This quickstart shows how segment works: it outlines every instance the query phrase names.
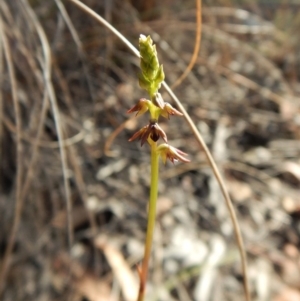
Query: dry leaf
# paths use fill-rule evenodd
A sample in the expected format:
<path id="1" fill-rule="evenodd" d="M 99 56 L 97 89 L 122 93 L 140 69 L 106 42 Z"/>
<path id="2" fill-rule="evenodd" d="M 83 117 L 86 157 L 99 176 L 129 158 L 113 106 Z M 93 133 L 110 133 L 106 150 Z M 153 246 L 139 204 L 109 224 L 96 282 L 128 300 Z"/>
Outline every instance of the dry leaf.
<path id="1" fill-rule="evenodd" d="M 231 179 L 230 179 L 226 181 L 226 184 L 228 188 L 228 190 L 233 199 L 238 202 L 242 202 L 248 199 L 252 198 L 253 194 L 252 190 L 249 184 L 248 184 L 244 182 L 238 181 Z"/>
<path id="2" fill-rule="evenodd" d="M 74 289 L 83 297 L 84 297 L 90 301 L 118 301 L 113 296 L 111 292 L 110 286 L 105 282 L 99 279 L 95 275 L 88 273 L 80 263 L 76 261 L 71 259 L 68 254 L 61 254 L 57 259 L 55 263 L 58 271 L 57 271 L 60 276 L 65 277 L 71 270 L 71 275 L 70 280 Z"/>
<path id="3" fill-rule="evenodd" d="M 98 237 L 95 242 L 96 246 L 102 249 L 106 258 L 112 269 L 114 274 L 115 275 L 120 286 L 124 297 L 126 301 L 136 301 L 137 296 L 138 292 L 138 279 L 124 258 L 121 252 L 114 247 L 109 243 L 107 238 L 103 237 Z"/>
<path id="4" fill-rule="evenodd" d="M 279 293 L 273 300 L 274 301 L 299 301 L 300 299 L 300 291 L 299 291 L 295 289 L 286 287 L 286 288 Z"/>
<path id="5" fill-rule="evenodd" d="M 84 296 L 90 301 L 118 301 L 112 296 L 110 288 L 107 284 L 102 281 L 91 275 L 85 274 L 84 276 L 76 281 L 74 287 Z"/>
<path id="6" fill-rule="evenodd" d="M 283 163 L 280 169 L 286 181 L 290 182 L 295 185 L 299 185 L 300 183 L 300 166 L 298 163 L 290 161 L 287 161 Z"/>

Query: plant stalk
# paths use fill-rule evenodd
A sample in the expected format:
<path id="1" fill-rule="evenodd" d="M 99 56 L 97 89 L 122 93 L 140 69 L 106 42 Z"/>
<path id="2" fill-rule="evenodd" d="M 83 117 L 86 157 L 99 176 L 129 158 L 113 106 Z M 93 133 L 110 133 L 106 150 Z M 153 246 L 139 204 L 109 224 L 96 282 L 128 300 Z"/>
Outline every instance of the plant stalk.
<path id="1" fill-rule="evenodd" d="M 146 235 L 144 256 L 142 264 L 142 268 L 140 272 L 140 285 L 138 297 L 137 301 L 143 301 L 144 299 L 146 285 L 150 258 L 153 238 L 153 234 L 155 229 L 156 211 L 157 198 L 158 192 L 159 166 L 159 155 L 157 152 L 157 143 L 152 141 L 151 146 L 151 174 L 150 193 L 148 213 L 148 218 L 147 231 Z"/>
<path id="2" fill-rule="evenodd" d="M 242 264 L 242 266 L 245 297 L 246 301 L 251 301 L 250 289 L 249 284 L 249 277 L 248 272 L 246 251 L 240 229 L 234 209 L 233 205 L 221 174 L 209 150 L 195 124 L 192 120 L 189 115 L 180 101 L 165 81 L 161 84 L 164 87 L 183 114 L 201 148 L 204 152 L 209 163 L 218 182 L 227 206 L 233 224 Z M 107 28 L 121 40 L 138 58 L 140 58 L 140 54 L 138 50 L 121 33 L 103 18 L 91 9 L 82 3 L 78 0 L 69 0 L 72 2 L 99 22 Z"/>

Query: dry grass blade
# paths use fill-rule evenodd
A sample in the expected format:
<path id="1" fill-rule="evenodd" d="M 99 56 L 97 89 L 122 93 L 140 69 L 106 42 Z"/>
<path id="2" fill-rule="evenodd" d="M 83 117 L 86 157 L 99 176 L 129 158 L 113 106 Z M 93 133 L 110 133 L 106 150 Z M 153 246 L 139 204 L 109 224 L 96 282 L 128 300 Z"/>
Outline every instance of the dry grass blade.
<path id="1" fill-rule="evenodd" d="M 36 142 L 39 147 L 55 149 L 60 147 L 61 144 L 64 147 L 68 147 L 77 143 L 83 140 L 84 136 L 84 132 L 82 129 L 80 132 L 69 138 L 67 138 L 61 141 L 61 143 L 54 141 L 50 141 L 38 139 L 38 140 L 34 139 L 27 134 L 22 131 L 20 134 L 21 134 L 21 139 L 22 139 L 34 145 Z M 16 128 L 12 122 L 6 117 L 4 115 L 3 120 L 3 122 L 6 127 L 12 132 L 16 133 Z M 43 113 L 43 108 L 42 111 Z"/>
<path id="2" fill-rule="evenodd" d="M 201 40 L 202 25 L 201 12 L 201 0 L 196 0 L 196 16 L 197 20 L 196 33 L 195 45 L 193 54 L 189 64 L 186 69 L 180 77 L 176 80 L 174 84 L 172 84 L 171 88 L 174 89 L 179 85 L 180 85 L 192 69 L 195 64 L 196 63 L 200 48 Z"/>
<path id="3" fill-rule="evenodd" d="M 3 74 L 3 50 L 2 43 L 3 45 L 1 38 L 0 39 L 0 74 Z M 0 120 L 3 120 L 3 102 L 3 98 L 2 89 L 0 89 Z M 3 125 L 1 121 L 0 124 L 0 137 L 3 137 Z M 0 160 L 1 162 L 3 158 L 1 157 L 3 156 L 2 151 L 2 146 L 0 142 Z M 0 87 L 2 86 L 3 76 L 1 76 L 0 81 Z M 2 176 L 0 172 L 0 181 L 2 180 Z"/>
<path id="4" fill-rule="evenodd" d="M 82 61 L 83 69 L 86 79 L 90 95 L 93 101 L 95 101 L 95 97 L 89 74 L 89 72 L 86 61 L 86 57 L 83 49 L 82 44 L 75 28 L 74 27 L 72 22 L 63 4 L 60 0 L 55 0 L 56 4 L 60 11 L 63 18 L 69 29 L 73 39 L 77 47 L 78 53 L 81 60 Z"/>
<path id="5" fill-rule="evenodd" d="M 15 77 L 15 73 L 9 43 L 6 36 L 5 31 L 4 25 L 0 18 L 0 35 L 2 38 L 2 42 L 3 50 L 8 70 L 11 87 L 12 98 L 13 100 L 13 105 L 15 113 L 15 119 L 17 131 L 16 131 L 17 167 L 16 190 L 15 205 L 15 209 L 13 223 L 8 240 L 7 248 L 6 247 L 0 274 L 0 297 L 5 284 L 6 273 L 9 267 L 10 258 L 14 245 L 18 227 L 20 221 L 22 209 L 23 204 L 21 198 L 22 175 L 23 171 L 22 164 L 22 152 L 21 135 L 20 135 L 22 126 L 21 119 L 21 114 L 17 94 L 17 85 Z"/>
<path id="6" fill-rule="evenodd" d="M 25 182 L 22 189 L 21 199 L 21 203 L 23 203 L 29 190 L 33 176 L 34 171 L 34 167 L 38 154 L 38 147 L 40 143 L 40 140 L 45 119 L 48 108 L 48 95 L 46 89 L 40 85 L 39 89 L 43 91 L 43 97 L 41 113 L 39 114 L 39 118 L 36 137 L 33 141 L 32 152 L 29 162 L 27 171 L 24 175 Z M 16 27 L 12 33 L 15 37 L 15 39 L 22 42 L 19 43 L 20 47 L 20 50 L 26 58 L 28 63 L 31 67 L 31 72 L 35 75 L 37 83 L 42 83 L 42 73 L 38 68 L 33 57 L 31 52 L 24 46 L 21 34 Z M 11 132 L 17 133 L 17 127 L 15 127 L 13 123 L 9 121 L 7 117 L 3 116 L 3 119 L 1 118 L 6 126 L 11 130 Z M 24 134 L 22 130 L 19 133 L 22 139 L 24 139 Z M 9 14 L 9 10 L 6 6 L 5 9 L 6 13 Z M 10 14 L 10 20 L 12 17 Z"/>
<path id="7" fill-rule="evenodd" d="M 87 6 L 79 1 L 75 0 L 69 0 L 72 2 L 82 9 L 82 10 L 86 12 L 97 20 L 107 28 L 119 38 L 135 55 L 139 57 L 139 51 L 123 36 L 120 32 L 104 19 L 102 17 L 92 10 Z"/>
<path id="8" fill-rule="evenodd" d="M 66 152 L 62 142 L 63 140 L 63 132 L 60 117 L 59 109 L 57 103 L 55 94 L 51 79 L 51 52 L 49 44 L 45 33 L 36 16 L 34 12 L 28 3 L 24 0 L 22 0 L 23 7 L 29 16 L 29 19 L 32 20 L 38 34 L 41 43 L 45 61 L 44 78 L 52 109 L 59 143 L 60 154 L 63 174 L 66 203 L 68 219 L 68 238 L 69 248 L 71 249 L 73 242 L 72 217 L 71 210 L 72 212 L 71 196 L 67 173 L 68 171 L 67 167 Z"/>
<path id="9" fill-rule="evenodd" d="M 37 132 L 37 136 L 33 144 L 33 148 L 31 157 L 29 161 L 28 169 L 25 178 L 25 183 L 22 189 L 17 186 L 18 201 L 15 210 L 15 214 L 9 242 L 6 251 L 6 259 L 4 261 L 3 269 L 1 277 L 5 278 L 6 272 L 7 267 L 9 267 L 9 262 L 7 263 L 9 257 L 11 252 L 11 248 L 13 247 L 18 229 L 22 213 L 23 205 L 25 198 L 30 187 L 31 181 L 33 177 L 33 168 L 36 161 L 37 156 L 38 152 L 38 143 L 42 130 L 42 126 L 44 123 L 45 118 L 47 109 L 47 94 L 44 90 L 43 106 L 41 114 Z M 22 132 L 19 128 L 18 123 L 15 127 L 12 123 L 14 130 L 13 132 L 17 135 L 15 136 L 22 138 Z M 31 64 L 33 72 L 37 75 L 39 82 L 41 75 L 38 69 Z M 26 56 L 28 62 L 35 62 L 30 56 Z M 8 7 L 2 8 L 9 15 Z M 19 37 L 19 32 L 15 31 L 14 33 Z M 18 161 L 18 169 L 22 167 Z M 21 47 L 23 51 L 27 49 Z M 2 283 L 6 283 L 4 278 Z M 1 121 L 5 119 L 4 115 Z M 21 190 L 19 194 L 19 189 Z M 25 52 L 27 54 L 29 53 Z"/>
<path id="10" fill-rule="evenodd" d="M 34 141 L 32 149 L 32 154 L 29 163 L 28 168 L 25 179 L 26 179 L 23 187 L 22 192 L 21 198 L 23 202 L 26 197 L 27 194 L 31 184 L 31 180 L 33 179 L 34 166 L 36 162 L 38 155 L 38 149 L 40 139 L 42 132 L 43 126 L 48 108 L 48 95 L 46 90 L 45 89 L 44 93 L 42 109 L 40 116 L 40 120 L 39 120 L 37 132 L 36 137 Z"/>
<path id="11" fill-rule="evenodd" d="M 183 106 L 179 100 L 169 86 L 164 82 L 163 83 L 164 87 L 175 102 L 183 114 L 198 142 L 200 144 L 201 150 L 203 150 L 210 165 L 217 180 L 223 195 L 224 196 L 229 213 L 234 226 L 235 234 L 240 254 L 242 263 L 242 267 L 244 279 L 244 283 L 245 299 L 249 301 L 251 300 L 250 294 L 249 283 L 248 271 L 247 266 L 247 259 L 244 245 L 243 240 L 240 229 L 234 209 L 234 208 L 222 177 L 214 160 L 201 135 L 198 131 L 196 126 Z M 122 41 L 132 50 L 135 55 L 139 57 L 139 51 L 118 31 L 110 24 L 104 19 L 78 0 L 69 0 L 72 2 L 97 20 L 109 29 Z"/>

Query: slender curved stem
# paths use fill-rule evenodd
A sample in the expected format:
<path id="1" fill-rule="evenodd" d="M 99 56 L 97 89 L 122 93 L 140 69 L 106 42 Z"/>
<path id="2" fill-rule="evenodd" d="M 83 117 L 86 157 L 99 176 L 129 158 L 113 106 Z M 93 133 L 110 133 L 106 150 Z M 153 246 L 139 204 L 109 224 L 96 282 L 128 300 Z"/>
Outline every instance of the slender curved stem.
<path id="1" fill-rule="evenodd" d="M 149 262 L 151 251 L 154 231 L 155 227 L 156 213 L 156 209 L 158 190 L 159 168 L 159 156 L 157 152 L 157 144 L 152 142 L 151 147 L 151 176 L 150 191 L 150 195 L 148 211 L 148 220 L 146 237 L 145 246 L 144 256 L 142 264 L 142 269 L 140 272 L 140 286 L 139 290 L 138 301 L 144 301 L 145 290 L 148 272 Z"/>

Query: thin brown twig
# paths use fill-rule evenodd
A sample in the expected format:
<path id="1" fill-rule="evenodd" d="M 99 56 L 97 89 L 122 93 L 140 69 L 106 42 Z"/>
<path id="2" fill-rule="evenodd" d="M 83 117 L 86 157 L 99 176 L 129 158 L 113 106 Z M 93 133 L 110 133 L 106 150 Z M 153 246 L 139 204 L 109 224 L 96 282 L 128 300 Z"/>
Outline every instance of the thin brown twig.
<path id="1" fill-rule="evenodd" d="M 247 264 L 247 260 L 246 253 L 241 232 L 234 209 L 233 205 L 223 179 L 213 158 L 201 135 L 198 130 L 196 126 L 183 106 L 180 101 L 171 89 L 166 82 L 162 82 L 164 87 L 177 105 L 183 114 L 200 146 L 201 150 L 203 150 L 210 165 L 217 180 L 223 195 L 234 227 L 235 235 L 241 258 L 242 268 L 244 279 L 244 288 L 245 298 L 247 301 L 251 301 L 249 284 L 249 280 Z M 77 0 L 69 0 L 72 2 L 84 11 L 97 20 L 103 25 L 113 32 L 119 39 L 127 45 L 130 50 L 138 57 L 140 57 L 139 52 L 125 37 L 103 18 L 81 2 Z"/>
<path id="2" fill-rule="evenodd" d="M 105 142 L 104 149 L 104 154 L 109 157 L 115 157 L 115 153 L 111 150 L 110 149 L 111 146 L 116 137 L 123 131 L 127 124 L 129 124 L 134 119 L 140 116 L 131 116 L 130 118 L 126 120 L 117 127 L 109 136 L 106 140 Z"/>
<path id="3" fill-rule="evenodd" d="M 180 85 L 190 72 L 196 63 L 200 48 L 201 42 L 202 23 L 201 12 L 202 14 L 201 5 L 201 0 L 196 0 L 196 18 L 197 22 L 196 27 L 196 36 L 193 54 L 188 66 L 187 67 L 181 76 L 171 85 L 171 89 L 175 89 L 178 85 Z"/>
<path id="4" fill-rule="evenodd" d="M 4 55 L 6 62 L 10 80 L 14 111 L 15 111 L 16 133 L 16 146 L 17 152 L 16 157 L 16 193 L 15 208 L 13 222 L 10 233 L 8 239 L 8 243 L 4 254 L 0 276 L 0 297 L 1 295 L 6 281 L 5 281 L 10 262 L 11 253 L 12 253 L 17 233 L 17 231 L 21 217 L 22 207 L 23 204 L 21 198 L 22 177 L 23 173 L 21 134 L 20 136 L 22 125 L 20 108 L 19 106 L 17 92 L 17 85 L 13 63 L 12 59 L 10 46 L 5 33 L 4 26 L 0 17 L 0 37 L 2 37 L 2 42 Z"/>

